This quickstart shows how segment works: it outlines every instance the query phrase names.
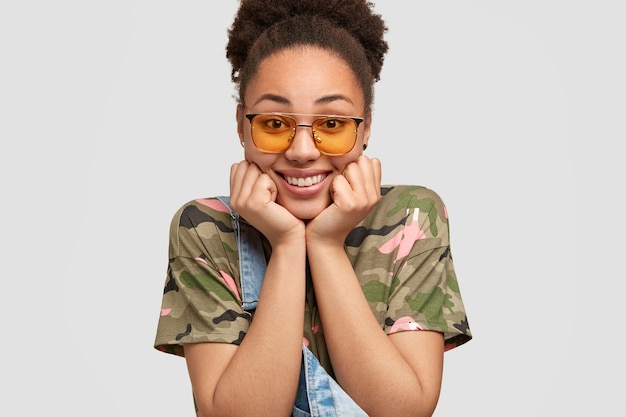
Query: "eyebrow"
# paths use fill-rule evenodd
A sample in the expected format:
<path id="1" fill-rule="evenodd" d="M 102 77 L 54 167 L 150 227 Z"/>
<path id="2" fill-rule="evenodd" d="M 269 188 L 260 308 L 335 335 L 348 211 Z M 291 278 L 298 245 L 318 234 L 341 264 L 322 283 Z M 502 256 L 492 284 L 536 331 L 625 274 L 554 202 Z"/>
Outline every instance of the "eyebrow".
<path id="1" fill-rule="evenodd" d="M 284 97 L 276 94 L 267 93 L 262 95 L 261 97 L 252 104 L 252 108 L 262 101 L 271 101 L 280 104 L 291 104 L 291 101 Z M 340 94 L 333 94 L 324 96 L 316 100 L 314 104 L 326 104 L 331 103 L 337 101 L 344 101 L 349 103 L 354 104 L 352 100 L 348 97 L 344 95 Z"/>

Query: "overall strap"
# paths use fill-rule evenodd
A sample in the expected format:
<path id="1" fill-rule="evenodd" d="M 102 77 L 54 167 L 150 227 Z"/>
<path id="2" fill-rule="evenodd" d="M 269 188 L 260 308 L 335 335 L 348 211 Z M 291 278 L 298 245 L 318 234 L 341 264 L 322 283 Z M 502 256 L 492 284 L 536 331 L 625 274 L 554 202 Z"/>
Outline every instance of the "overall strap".
<path id="1" fill-rule="evenodd" d="M 308 401 L 308 414 L 312 417 L 367 417 L 367 414 L 360 407 L 340 386 L 324 369 L 318 360 L 308 348 L 303 345 L 303 359 L 301 373 L 300 377 L 301 381 L 298 390 L 299 395 L 303 384 L 302 380 L 304 377 L 304 384 Z M 294 412 L 292 416 L 306 416 L 306 414 Z"/>
<path id="2" fill-rule="evenodd" d="M 266 261 L 263 249 L 260 232 L 250 225 L 234 211 L 230 205 L 230 200 L 228 196 L 218 196 L 217 198 L 229 208 L 231 215 L 231 221 L 236 236 L 239 258 L 240 282 L 241 288 L 242 306 L 244 310 L 249 311 L 256 309 L 263 280 L 265 275 L 266 265 Z"/>

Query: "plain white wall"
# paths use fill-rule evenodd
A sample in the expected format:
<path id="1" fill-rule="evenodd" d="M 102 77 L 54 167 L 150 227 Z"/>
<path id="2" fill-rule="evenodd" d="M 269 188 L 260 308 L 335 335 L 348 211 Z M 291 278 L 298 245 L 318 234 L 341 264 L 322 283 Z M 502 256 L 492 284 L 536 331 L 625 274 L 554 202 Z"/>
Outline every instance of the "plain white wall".
<path id="1" fill-rule="evenodd" d="M 377 90 L 373 134 L 367 154 L 383 160 L 384 182 L 429 185 L 445 199 L 449 210 L 456 267 L 475 340 L 447 354 L 443 389 L 436 416 L 475 415 L 487 416 L 626 415 L 621 378 L 626 371 L 620 304 L 624 273 L 616 267 L 625 246 L 615 241 L 624 231 L 622 147 L 625 135 L 624 7 L 620 1 L 505 1 L 375 2 L 387 22 L 390 49 Z M 3 200 L 0 218 L 3 260 L 1 378 L 3 386 L 0 415 L 182 416 L 194 413 L 184 360 L 159 353 L 152 348 L 165 274 L 169 218 L 188 199 L 228 193 L 228 167 L 242 155 L 235 132 L 233 89 L 223 48 L 237 1 L 45 1 L 0 3 L 0 174 Z"/>

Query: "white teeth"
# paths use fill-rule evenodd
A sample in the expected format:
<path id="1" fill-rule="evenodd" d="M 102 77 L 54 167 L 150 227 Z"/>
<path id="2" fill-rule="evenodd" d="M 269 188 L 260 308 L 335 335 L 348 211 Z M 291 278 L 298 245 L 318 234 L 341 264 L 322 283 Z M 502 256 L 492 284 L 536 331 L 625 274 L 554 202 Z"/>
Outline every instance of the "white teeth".
<path id="1" fill-rule="evenodd" d="M 308 187 L 312 185 L 316 184 L 322 181 L 326 176 L 321 174 L 316 176 L 308 177 L 284 177 L 290 185 L 295 185 L 299 187 Z"/>

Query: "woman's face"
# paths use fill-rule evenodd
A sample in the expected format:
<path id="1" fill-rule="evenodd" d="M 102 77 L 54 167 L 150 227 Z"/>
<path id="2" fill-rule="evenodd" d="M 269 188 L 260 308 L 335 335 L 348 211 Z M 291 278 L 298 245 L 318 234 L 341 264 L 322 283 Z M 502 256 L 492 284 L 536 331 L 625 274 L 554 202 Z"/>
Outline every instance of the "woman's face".
<path id="1" fill-rule="evenodd" d="M 244 105 L 238 107 L 237 116 L 239 137 L 245 149 L 245 159 L 255 164 L 274 181 L 277 187 L 277 201 L 295 216 L 304 220 L 312 219 L 331 203 L 331 185 L 334 177 L 342 173 L 347 164 L 356 160 L 363 150 L 363 145 L 368 142 L 370 130 L 370 114 L 365 114 L 363 93 L 352 71 L 345 61 L 337 56 L 317 47 L 298 47 L 281 51 L 265 59 L 261 64 L 257 73 L 247 86 Z M 298 124 L 309 124 L 319 117 L 309 115 L 336 115 L 362 117 L 366 120 L 359 125 L 355 146 L 347 153 L 337 156 L 329 156 L 320 152 L 316 146 L 311 127 L 298 127 L 288 148 L 283 153 L 266 153 L 257 149 L 251 138 L 251 125 L 245 114 L 272 113 L 297 113 L 295 117 Z"/>

